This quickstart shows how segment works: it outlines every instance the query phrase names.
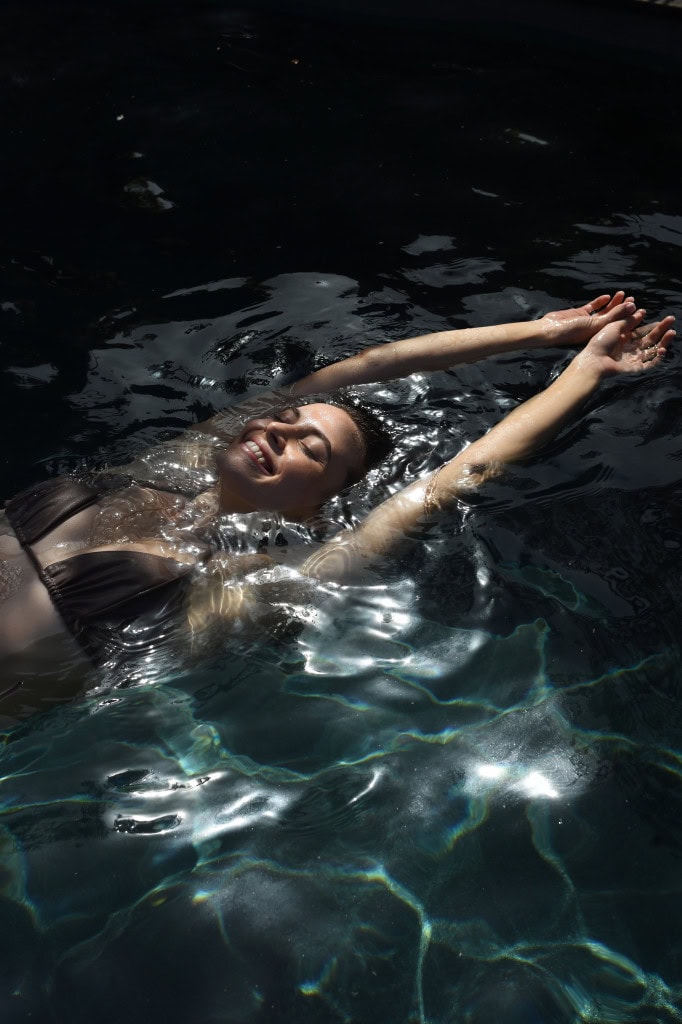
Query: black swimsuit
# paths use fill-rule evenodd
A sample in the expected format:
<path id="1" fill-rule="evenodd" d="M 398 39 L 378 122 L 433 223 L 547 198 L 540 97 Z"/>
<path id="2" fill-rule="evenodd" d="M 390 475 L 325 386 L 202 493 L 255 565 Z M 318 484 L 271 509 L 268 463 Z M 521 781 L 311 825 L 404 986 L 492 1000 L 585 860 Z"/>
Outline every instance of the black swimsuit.
<path id="1" fill-rule="evenodd" d="M 96 664 L 104 660 L 103 638 L 142 618 L 159 622 L 166 621 L 181 603 L 193 566 L 165 557 L 127 549 L 82 552 L 47 565 L 43 565 L 34 548 L 41 539 L 51 535 L 60 544 L 60 534 L 68 533 L 68 524 L 79 513 L 97 504 L 101 496 L 98 492 L 71 478 L 62 477 L 28 488 L 7 503 L 5 511 L 8 520 L 68 630 L 75 636 L 90 659 Z"/>

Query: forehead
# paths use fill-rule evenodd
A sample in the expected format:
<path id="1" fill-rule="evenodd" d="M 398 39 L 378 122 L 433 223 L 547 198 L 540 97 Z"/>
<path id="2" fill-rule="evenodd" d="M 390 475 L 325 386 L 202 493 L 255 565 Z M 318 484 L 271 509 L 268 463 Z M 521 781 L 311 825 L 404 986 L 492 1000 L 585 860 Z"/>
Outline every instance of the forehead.
<path id="1" fill-rule="evenodd" d="M 363 464 L 365 444 L 361 434 L 353 420 L 344 409 L 324 403 L 315 403 L 297 407 L 300 424 L 309 424 L 312 428 L 322 431 L 330 443 L 333 462 L 340 461 L 346 471 L 351 468 Z"/>
<path id="2" fill-rule="evenodd" d="M 325 427 L 338 436 L 350 438 L 355 436 L 359 444 L 361 439 L 355 424 L 346 411 L 338 407 L 325 403 L 312 403 L 307 405 L 296 406 L 295 411 L 301 423 L 308 423 L 321 429 Z"/>

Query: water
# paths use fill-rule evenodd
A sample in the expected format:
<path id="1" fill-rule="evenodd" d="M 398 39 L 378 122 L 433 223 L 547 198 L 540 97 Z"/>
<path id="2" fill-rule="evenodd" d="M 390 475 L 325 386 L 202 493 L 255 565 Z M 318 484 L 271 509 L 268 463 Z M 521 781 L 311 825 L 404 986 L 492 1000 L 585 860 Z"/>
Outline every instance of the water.
<path id="1" fill-rule="evenodd" d="M 484 501 L 447 516 L 362 586 L 274 592 L 280 607 L 305 619 L 298 636 L 226 638 L 185 665 L 140 668 L 126 686 L 106 674 L 90 697 L 25 723 L 8 735 L 2 754 L 0 1002 L 4 1021 L 324 1022 L 461 1024 L 678 1021 L 681 1015 L 680 902 L 680 527 L 679 353 L 653 377 L 607 383 L 543 455 L 496 482 Z M 455 326 L 533 317 L 617 286 L 632 289 L 654 314 L 680 311 L 679 80 L 664 59 L 633 63 L 630 38 L 576 50 L 550 35 L 507 43 L 503 32 L 461 24 L 434 32 L 258 15 L 207 5 L 112 4 L 100 9 L 11 8 L 15 35 L 3 47 L 6 212 L 2 294 L 5 496 L 34 479 L 94 463 L 125 461 L 226 404 L 373 342 Z M 547 350 L 362 390 L 397 432 L 396 458 L 329 516 L 347 521 L 396 486 L 454 453 L 565 366 L 570 353 Z"/>

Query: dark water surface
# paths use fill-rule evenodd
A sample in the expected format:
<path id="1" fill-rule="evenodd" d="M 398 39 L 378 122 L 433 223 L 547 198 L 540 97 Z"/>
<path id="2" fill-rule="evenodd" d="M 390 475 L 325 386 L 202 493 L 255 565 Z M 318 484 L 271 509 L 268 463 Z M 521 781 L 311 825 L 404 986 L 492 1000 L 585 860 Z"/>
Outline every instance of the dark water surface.
<path id="1" fill-rule="evenodd" d="M 567 1024 L 580 1021 L 649 1024 L 682 1020 L 682 716 L 680 712 L 680 355 L 674 352 L 655 376 L 608 382 L 545 454 L 499 481 L 485 503 L 448 517 L 367 587 L 318 589 L 301 637 L 276 645 L 266 634 L 248 649 L 227 640 L 205 663 L 120 689 L 105 677 L 93 696 L 27 722 L 7 735 L 0 762 L 0 1020 L 251 1024 Z M 141 3 L 4 5 L 0 47 L 3 205 L 0 312 L 4 430 L 3 498 L 35 479 L 106 459 L 123 460 L 242 396 L 382 340 L 445 328 L 533 317 L 617 286 L 631 290 L 653 315 L 681 311 L 680 74 L 665 58 L 636 58 L 637 40 L 617 33 L 579 49 L 550 34 L 509 35 L 492 25 L 388 26 L 249 13 L 226 5 Z M 571 354 L 549 350 L 365 390 L 400 438 L 395 461 L 354 498 L 358 507 L 386 492 L 399 469 L 409 477 L 437 464 L 550 380 Z"/>

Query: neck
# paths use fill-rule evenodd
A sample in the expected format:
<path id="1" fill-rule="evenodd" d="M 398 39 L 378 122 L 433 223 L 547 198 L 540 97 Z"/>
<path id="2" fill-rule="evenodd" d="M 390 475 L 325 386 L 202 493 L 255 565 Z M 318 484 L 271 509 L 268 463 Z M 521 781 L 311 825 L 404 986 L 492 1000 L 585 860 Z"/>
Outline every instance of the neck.
<path id="1" fill-rule="evenodd" d="M 220 514 L 243 514 L 258 511 L 254 505 L 246 501 L 237 493 L 227 488 L 224 482 L 221 482 L 215 490 L 217 505 L 217 512 Z"/>

